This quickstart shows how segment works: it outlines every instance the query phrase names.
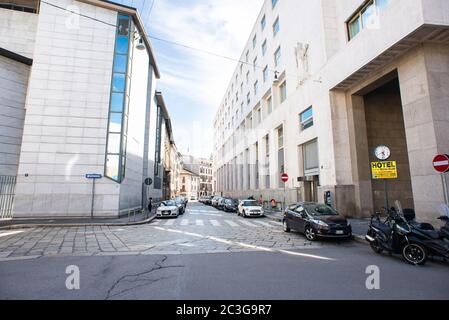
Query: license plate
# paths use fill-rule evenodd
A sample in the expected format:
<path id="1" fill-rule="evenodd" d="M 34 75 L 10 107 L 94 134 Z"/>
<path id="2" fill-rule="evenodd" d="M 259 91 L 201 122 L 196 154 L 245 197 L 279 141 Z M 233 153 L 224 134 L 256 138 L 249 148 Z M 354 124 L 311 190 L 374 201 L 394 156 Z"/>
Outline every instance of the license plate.
<path id="1" fill-rule="evenodd" d="M 344 231 L 340 230 L 337 230 L 336 233 L 337 235 L 341 235 L 344 234 Z"/>

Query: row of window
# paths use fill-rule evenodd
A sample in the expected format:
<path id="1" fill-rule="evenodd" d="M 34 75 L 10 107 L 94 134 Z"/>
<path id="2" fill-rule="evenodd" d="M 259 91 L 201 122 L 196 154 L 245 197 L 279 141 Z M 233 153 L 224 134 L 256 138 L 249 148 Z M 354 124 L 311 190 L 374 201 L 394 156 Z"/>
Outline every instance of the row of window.
<path id="1" fill-rule="evenodd" d="M 348 22 L 348 32 L 349 40 L 353 39 L 361 30 L 375 27 L 377 24 L 379 15 L 388 5 L 390 0 L 370 0 L 366 5 L 361 8 Z"/>

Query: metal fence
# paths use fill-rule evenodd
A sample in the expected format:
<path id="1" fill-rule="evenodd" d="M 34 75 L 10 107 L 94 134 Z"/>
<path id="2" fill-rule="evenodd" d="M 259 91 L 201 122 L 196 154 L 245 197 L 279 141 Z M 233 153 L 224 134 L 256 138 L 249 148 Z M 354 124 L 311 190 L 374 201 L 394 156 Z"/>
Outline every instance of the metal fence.
<path id="1" fill-rule="evenodd" d="M 0 176 L 0 219 L 8 219 L 12 218 L 12 211 L 14 199 L 16 182 L 16 176 Z"/>

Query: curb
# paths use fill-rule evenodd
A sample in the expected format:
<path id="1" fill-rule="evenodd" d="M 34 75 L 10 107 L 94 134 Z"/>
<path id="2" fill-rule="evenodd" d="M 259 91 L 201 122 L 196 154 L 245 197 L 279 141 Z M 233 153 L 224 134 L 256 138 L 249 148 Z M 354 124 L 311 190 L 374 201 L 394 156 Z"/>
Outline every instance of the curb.
<path id="1" fill-rule="evenodd" d="M 98 226 L 119 227 L 134 226 L 147 224 L 151 222 L 156 219 L 156 215 L 153 216 L 145 220 L 140 221 L 136 222 L 120 223 L 83 223 L 75 224 L 77 223 L 69 224 L 18 224 L 0 227 L 0 230 L 11 230 L 20 229 L 41 228 L 48 228 L 55 227 L 67 228 L 92 226 L 93 227 Z"/>
<path id="2" fill-rule="evenodd" d="M 366 245 L 368 245 L 368 243 L 365 238 L 364 236 L 358 235 L 353 235 L 353 240 L 356 242 Z"/>

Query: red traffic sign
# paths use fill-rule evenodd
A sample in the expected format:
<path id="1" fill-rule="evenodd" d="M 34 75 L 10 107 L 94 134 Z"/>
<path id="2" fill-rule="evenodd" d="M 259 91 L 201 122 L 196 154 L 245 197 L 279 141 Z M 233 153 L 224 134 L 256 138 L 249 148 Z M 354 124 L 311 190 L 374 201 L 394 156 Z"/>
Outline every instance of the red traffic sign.
<path id="1" fill-rule="evenodd" d="M 449 155 L 442 154 L 444 155 L 438 155 L 434 158 L 433 162 L 433 166 L 436 171 L 441 173 L 445 173 L 449 171 Z"/>
<path id="2" fill-rule="evenodd" d="M 284 183 L 288 182 L 289 178 L 288 174 L 287 173 L 283 173 L 281 177 L 281 178 Z"/>

